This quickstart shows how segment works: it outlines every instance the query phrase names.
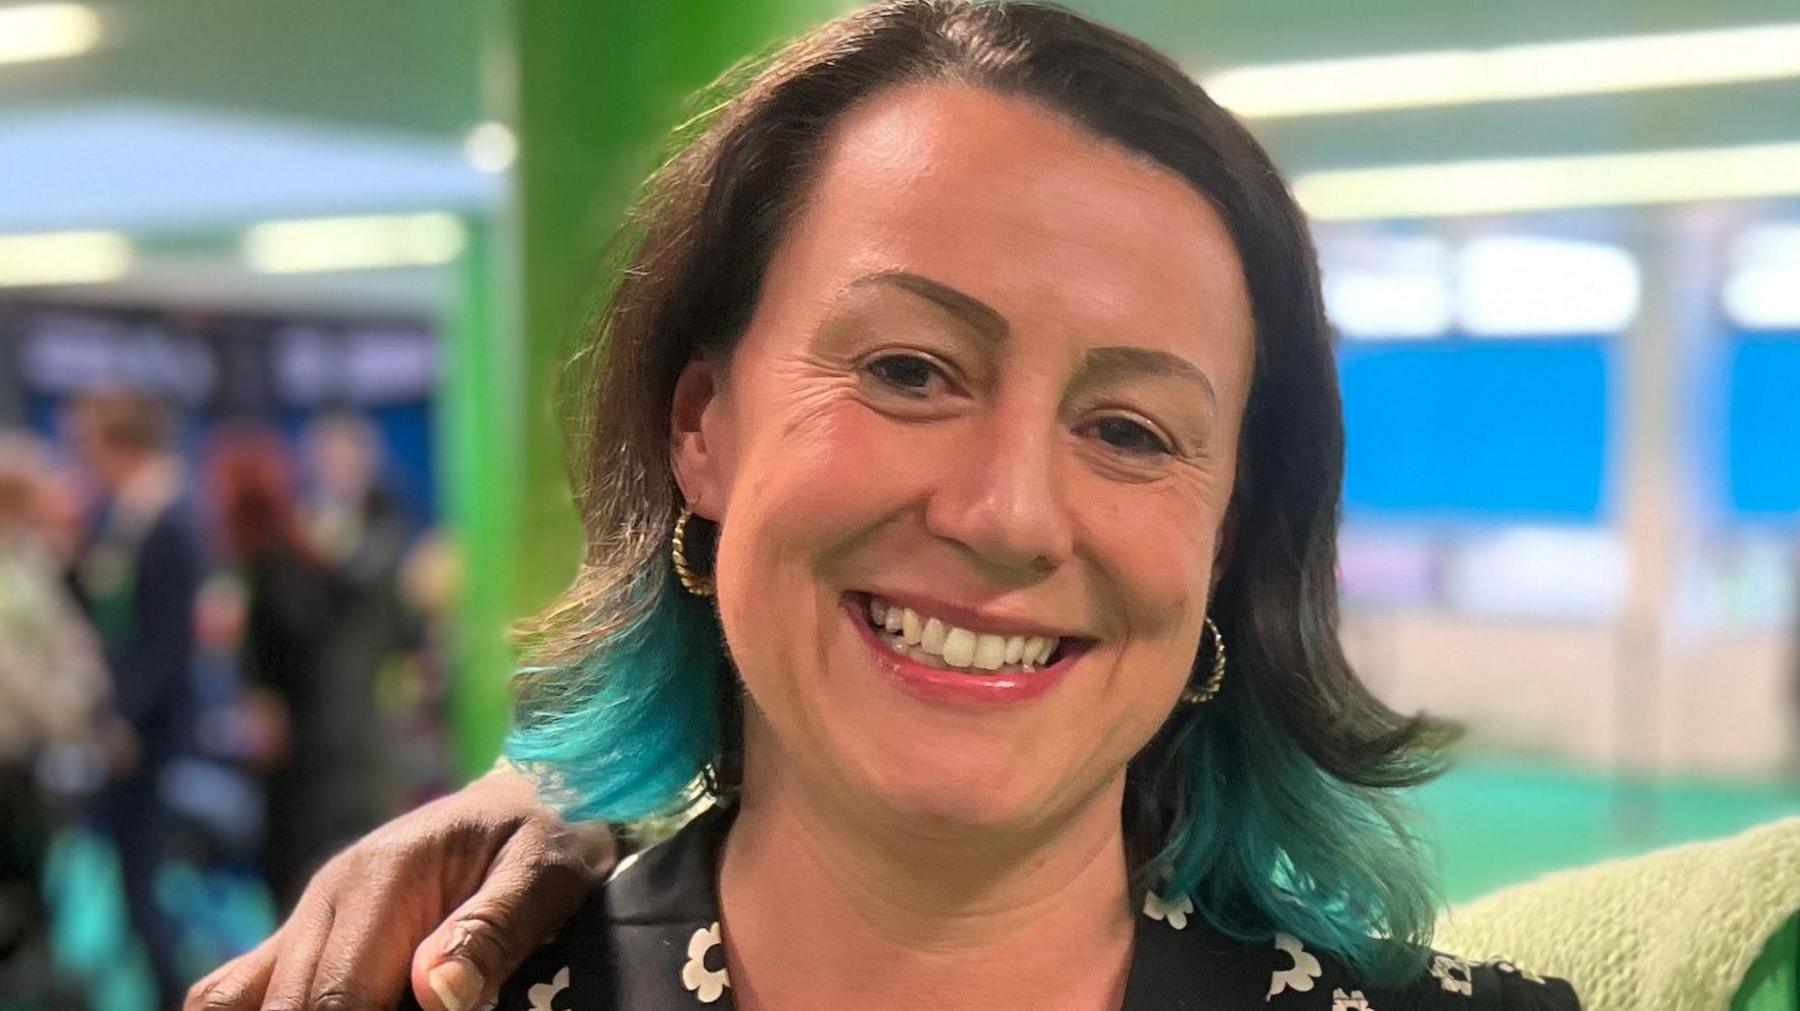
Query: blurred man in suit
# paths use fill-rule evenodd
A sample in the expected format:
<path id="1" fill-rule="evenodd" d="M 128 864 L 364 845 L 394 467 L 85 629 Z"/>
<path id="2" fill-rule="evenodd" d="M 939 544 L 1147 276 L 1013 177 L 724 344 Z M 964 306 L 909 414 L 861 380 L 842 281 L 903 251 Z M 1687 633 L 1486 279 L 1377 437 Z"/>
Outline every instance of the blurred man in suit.
<path id="1" fill-rule="evenodd" d="M 74 582 L 99 632 L 112 678 L 114 703 L 129 732 L 114 751 L 113 776 L 98 802 L 97 821 L 117 846 L 131 924 L 145 944 L 157 976 L 161 1008 L 178 1007 L 185 987 L 175 966 L 175 933 L 155 900 L 154 877 L 164 857 L 173 826 L 158 787 L 163 770 L 191 744 L 196 709 L 191 673 L 194 650 L 194 608 L 203 572 L 198 543 L 183 501 L 181 466 L 172 451 L 173 420 L 167 408 L 154 398 L 131 392 L 110 392 L 84 397 L 73 409 L 73 436 L 101 496 L 75 564 Z"/>

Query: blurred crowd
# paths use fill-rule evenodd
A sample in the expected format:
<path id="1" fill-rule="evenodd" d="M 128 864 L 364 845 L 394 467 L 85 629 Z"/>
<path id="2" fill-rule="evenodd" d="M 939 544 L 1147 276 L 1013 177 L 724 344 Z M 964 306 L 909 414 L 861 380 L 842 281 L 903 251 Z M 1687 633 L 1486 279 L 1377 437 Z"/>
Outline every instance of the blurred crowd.
<path id="1" fill-rule="evenodd" d="M 69 402 L 54 440 L 15 430 L 0 433 L 0 835 L 0 992 L 34 1007 L 84 1006 L 90 999 L 59 944 L 73 934 L 57 922 L 82 915 L 48 885 L 67 839 L 85 839 L 113 854 L 119 915 L 164 1007 L 177 1007 L 187 983 L 269 923 L 222 929 L 213 919 L 247 892 L 261 894 L 262 921 L 290 907 L 309 876 L 332 852 L 390 815 L 444 789 L 447 773 L 439 621 L 454 589 L 453 559 L 385 481 L 384 451 L 378 427 L 355 413 L 321 413 L 290 432 L 253 419 L 196 426 L 158 398 L 108 389 Z"/>

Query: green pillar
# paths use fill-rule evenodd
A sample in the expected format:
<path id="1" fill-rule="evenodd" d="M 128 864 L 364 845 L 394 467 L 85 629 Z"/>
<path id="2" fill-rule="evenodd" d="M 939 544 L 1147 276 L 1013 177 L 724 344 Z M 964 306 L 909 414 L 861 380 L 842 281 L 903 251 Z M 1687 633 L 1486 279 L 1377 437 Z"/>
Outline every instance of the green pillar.
<path id="1" fill-rule="evenodd" d="M 477 225 L 463 266 L 461 306 L 451 323 L 444 417 L 446 487 L 451 525 L 463 553 L 466 590 L 456 646 L 453 708 L 462 770 L 469 775 L 487 768 L 505 731 L 510 656 L 502 638 L 504 626 L 543 607 L 567 585 L 581 556 L 581 538 L 563 462 L 556 404 L 558 368 L 576 336 L 600 251 L 682 111 L 684 99 L 737 61 L 848 8 L 844 0 L 662 0 L 653 4 L 609 0 L 514 0 L 510 5 L 515 130 L 520 144 L 516 181 L 517 271 L 495 254 L 497 236 Z M 494 293 L 509 292 L 507 273 L 518 276 L 518 311 L 502 314 Z"/>
<path id="2" fill-rule="evenodd" d="M 439 401 L 440 472 L 446 520 L 460 558 L 462 574 L 458 614 L 451 631 L 451 718 L 455 732 L 457 769 L 468 779 L 490 766 L 505 732 L 508 703 L 506 675 L 513 665 L 504 630 L 516 612 L 516 546 L 519 537 L 517 492 L 523 471 L 517 453 L 521 430 L 519 345 L 504 306 L 508 286 L 504 258 L 497 254 L 496 226 L 471 219 L 465 252 L 456 266 L 456 298 L 445 328 L 446 368 Z"/>
<path id="3" fill-rule="evenodd" d="M 683 100 L 739 59 L 794 34 L 844 8 L 841 0 L 661 0 L 651 3 L 582 0 L 515 0 L 512 6 L 517 67 L 517 128 L 520 139 L 519 186 L 525 346 L 523 458 L 525 474 L 518 602 L 520 613 L 541 606 L 566 586 L 580 557 L 579 534 L 566 483 L 555 413 L 555 370 L 577 328 L 598 254 L 681 113 Z"/>

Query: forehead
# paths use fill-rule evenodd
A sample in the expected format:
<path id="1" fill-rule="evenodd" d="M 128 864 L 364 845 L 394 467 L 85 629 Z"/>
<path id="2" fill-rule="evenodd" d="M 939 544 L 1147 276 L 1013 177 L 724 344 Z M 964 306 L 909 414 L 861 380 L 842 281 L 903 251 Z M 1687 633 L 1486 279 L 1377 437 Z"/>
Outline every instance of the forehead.
<path id="1" fill-rule="evenodd" d="M 791 280 L 826 298 L 836 285 L 878 270 L 915 270 L 983 299 L 1017 324 L 1074 327 L 1158 344 L 1185 336 L 1248 345 L 1251 329 L 1249 303 L 1236 250 L 1222 221 L 1205 197 L 1174 172 L 1080 127 L 1039 104 L 963 85 L 929 84 L 883 92 L 845 118 L 832 138 L 817 178 L 770 272 L 771 283 Z"/>

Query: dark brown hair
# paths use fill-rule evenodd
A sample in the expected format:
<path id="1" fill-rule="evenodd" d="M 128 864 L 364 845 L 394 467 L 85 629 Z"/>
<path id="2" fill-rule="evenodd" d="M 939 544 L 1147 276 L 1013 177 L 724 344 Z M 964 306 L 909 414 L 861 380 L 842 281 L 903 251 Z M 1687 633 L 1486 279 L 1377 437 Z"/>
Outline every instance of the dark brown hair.
<path id="1" fill-rule="evenodd" d="M 896 0 L 855 10 L 732 74 L 701 98 L 702 112 L 678 135 L 676 153 L 649 181 L 611 253 L 598 315 L 572 365 L 568 452 L 588 547 L 582 572 L 560 602 L 525 629 L 528 660 L 510 752 L 517 760 L 551 764 L 576 813 L 622 819 L 681 802 L 702 767 L 729 775 L 735 759 L 735 683 L 719 654 L 717 618 L 673 589 L 665 550 L 679 500 L 670 469 L 668 419 L 676 376 L 698 354 L 726 356 L 751 319 L 769 261 L 845 113 L 877 92 L 911 83 L 944 82 L 979 87 L 1047 107 L 1092 133 L 1177 172 L 1212 202 L 1232 235 L 1247 281 L 1256 330 L 1255 361 L 1232 508 L 1233 547 L 1210 612 L 1231 646 L 1225 689 L 1212 705 L 1180 708 L 1128 770 L 1127 833 L 1147 885 L 1193 894 L 1202 914 L 1224 931 L 1248 938 L 1283 930 L 1376 969 L 1375 935 L 1422 943 L 1435 913 L 1434 893 L 1393 790 L 1422 782 L 1437 771 L 1445 727 L 1394 713 L 1364 689 L 1343 654 L 1337 634 L 1335 546 L 1345 444 L 1335 363 L 1307 226 L 1277 171 L 1253 138 L 1168 59 L 1146 45 L 1053 5 Z M 671 708 L 706 727 L 667 725 Z"/>

